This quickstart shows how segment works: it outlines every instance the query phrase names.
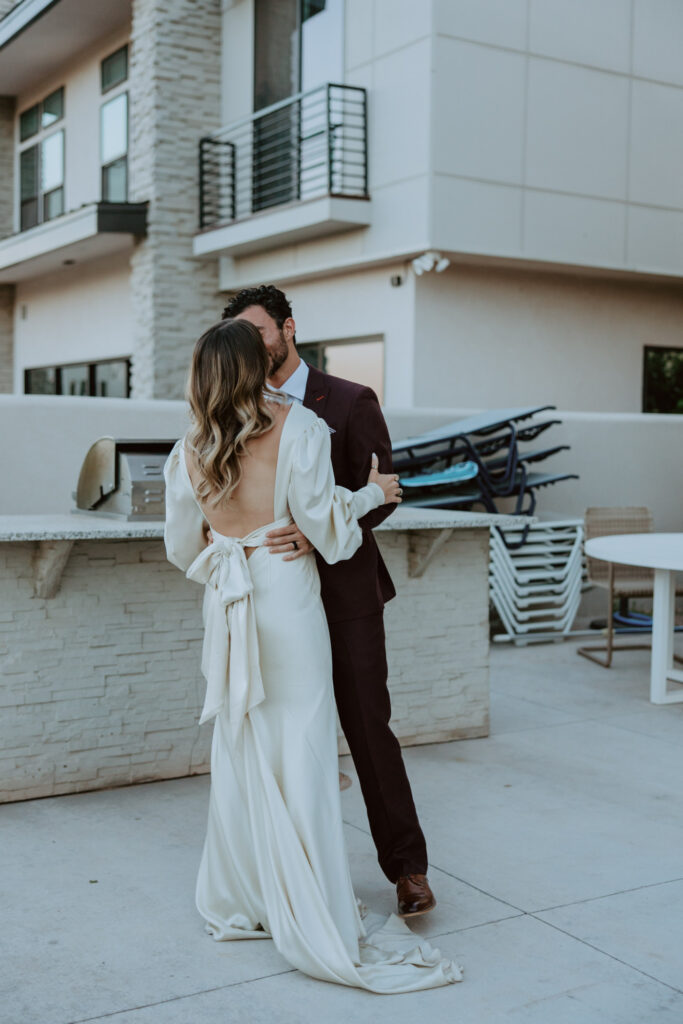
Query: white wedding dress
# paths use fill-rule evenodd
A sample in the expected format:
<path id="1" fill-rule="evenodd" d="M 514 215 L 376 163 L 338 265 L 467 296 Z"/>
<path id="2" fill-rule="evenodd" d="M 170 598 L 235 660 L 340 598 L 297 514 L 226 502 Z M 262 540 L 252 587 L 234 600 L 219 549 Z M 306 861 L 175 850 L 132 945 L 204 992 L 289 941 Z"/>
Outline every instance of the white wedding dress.
<path id="1" fill-rule="evenodd" d="M 276 468 L 274 521 L 239 539 L 213 532 L 214 542 L 207 547 L 202 533 L 203 516 L 187 472 L 182 440 L 177 442 L 165 465 L 167 557 L 193 580 L 205 585 L 202 669 L 208 683 L 200 723 L 215 717 L 211 756 L 211 785 L 207 831 L 196 886 L 196 905 L 214 939 L 272 938 L 280 952 L 294 966 L 312 977 L 382 993 L 397 993 L 436 987 L 461 980 L 460 969 L 414 933 L 395 915 L 364 925 L 353 891 L 344 839 L 338 779 L 336 721 L 329 636 L 313 553 L 290 562 L 262 547 L 266 532 L 293 520 L 329 563 L 352 556 L 362 542 L 358 519 L 385 501 L 380 487 L 372 483 L 354 493 L 335 485 L 330 460 L 330 430 L 314 413 L 294 403 L 284 421 Z M 247 560 L 244 547 L 255 548 Z"/>

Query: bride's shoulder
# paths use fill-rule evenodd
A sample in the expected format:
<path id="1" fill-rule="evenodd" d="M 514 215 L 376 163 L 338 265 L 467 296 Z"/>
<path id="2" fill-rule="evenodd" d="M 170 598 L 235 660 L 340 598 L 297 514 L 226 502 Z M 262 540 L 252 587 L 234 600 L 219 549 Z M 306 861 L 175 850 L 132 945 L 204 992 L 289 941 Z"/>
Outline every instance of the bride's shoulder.
<path id="1" fill-rule="evenodd" d="M 164 475 L 168 483 L 170 478 L 179 483 L 183 483 L 186 475 L 185 454 L 185 437 L 183 436 L 176 441 L 168 455 L 164 467 Z M 185 472 L 182 470 L 185 465 Z"/>
<path id="2" fill-rule="evenodd" d="M 293 402 L 288 417 L 291 426 L 298 432 L 302 432 L 320 425 L 322 421 L 314 412 L 297 402 Z"/>

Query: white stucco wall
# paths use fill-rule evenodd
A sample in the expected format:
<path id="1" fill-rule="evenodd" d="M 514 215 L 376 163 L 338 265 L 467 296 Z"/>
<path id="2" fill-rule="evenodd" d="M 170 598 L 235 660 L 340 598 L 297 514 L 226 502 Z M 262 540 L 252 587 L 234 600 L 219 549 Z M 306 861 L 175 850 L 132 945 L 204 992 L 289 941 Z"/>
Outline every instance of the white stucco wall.
<path id="1" fill-rule="evenodd" d="M 47 365 L 131 356 L 133 344 L 133 329 L 131 308 L 129 258 L 127 254 L 86 263 L 81 263 L 51 275 L 19 283 L 16 288 L 14 311 L 14 355 L 15 393 L 23 393 L 23 369 Z"/>
<path id="2" fill-rule="evenodd" d="M 641 412 L 643 349 L 649 345 L 682 347 L 683 292 L 678 288 L 566 276 L 502 271 L 457 265 L 440 274 L 428 273 L 417 280 L 414 364 L 414 405 L 492 408 L 551 403 L 561 408 L 594 412 Z"/>
<path id="3" fill-rule="evenodd" d="M 645 272 L 683 274 L 683 187 L 678 171 L 683 153 L 683 137 L 670 127 L 683 116 L 683 66 L 674 57 L 683 43 L 683 6 L 678 3 L 616 0 L 595 4 L 585 0 L 510 0 L 505 4 L 498 0 L 434 1 L 434 193 L 432 230 L 435 247 L 598 267 L 626 268 Z"/>
<path id="4" fill-rule="evenodd" d="M 345 8 L 345 82 L 368 89 L 368 142 L 372 224 L 367 228 L 238 260 L 224 269 L 223 286 L 233 288 L 268 278 L 287 279 L 324 270 L 434 248 L 447 252 L 652 274 L 683 275 L 683 187 L 679 170 L 683 156 L 682 134 L 672 129 L 683 117 L 683 66 L 676 56 L 683 45 L 683 5 L 666 0 L 605 0 L 600 5 L 580 0 L 347 0 Z M 226 0 L 223 70 L 224 117 L 243 116 L 249 112 L 250 55 L 253 47 L 251 0 Z"/>

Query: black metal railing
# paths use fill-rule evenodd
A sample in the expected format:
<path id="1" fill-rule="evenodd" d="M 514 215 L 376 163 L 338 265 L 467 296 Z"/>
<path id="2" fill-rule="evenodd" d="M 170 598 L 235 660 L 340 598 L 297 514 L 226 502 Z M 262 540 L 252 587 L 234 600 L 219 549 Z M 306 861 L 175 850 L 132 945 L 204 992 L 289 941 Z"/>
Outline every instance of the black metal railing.
<path id="1" fill-rule="evenodd" d="M 308 92 L 299 94 L 262 110 L 200 140 L 200 228 L 226 224 L 272 207 L 327 195 L 362 198 L 368 197 L 367 160 L 367 113 L 366 90 L 352 86 L 329 84 Z"/>

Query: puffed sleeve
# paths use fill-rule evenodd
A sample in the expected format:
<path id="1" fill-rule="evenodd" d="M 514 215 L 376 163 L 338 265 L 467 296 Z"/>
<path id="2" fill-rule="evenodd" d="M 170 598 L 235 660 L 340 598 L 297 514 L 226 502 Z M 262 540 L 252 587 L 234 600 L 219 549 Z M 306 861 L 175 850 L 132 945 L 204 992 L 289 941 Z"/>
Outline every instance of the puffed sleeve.
<path id="1" fill-rule="evenodd" d="M 180 460 L 185 458 L 181 439 L 179 440 L 169 455 L 164 467 L 166 515 L 164 533 L 167 559 L 185 572 L 206 546 L 206 539 L 203 531 L 204 517 L 191 488 L 186 468 Z"/>
<path id="2" fill-rule="evenodd" d="M 328 564 L 350 558 L 361 545 L 364 536 L 357 520 L 384 503 L 384 494 L 379 484 L 371 483 L 354 492 L 335 484 L 331 461 L 331 446 L 329 430 L 322 420 L 316 417 L 297 440 L 293 456 L 288 492 L 288 502 L 293 517 L 298 527 Z"/>

